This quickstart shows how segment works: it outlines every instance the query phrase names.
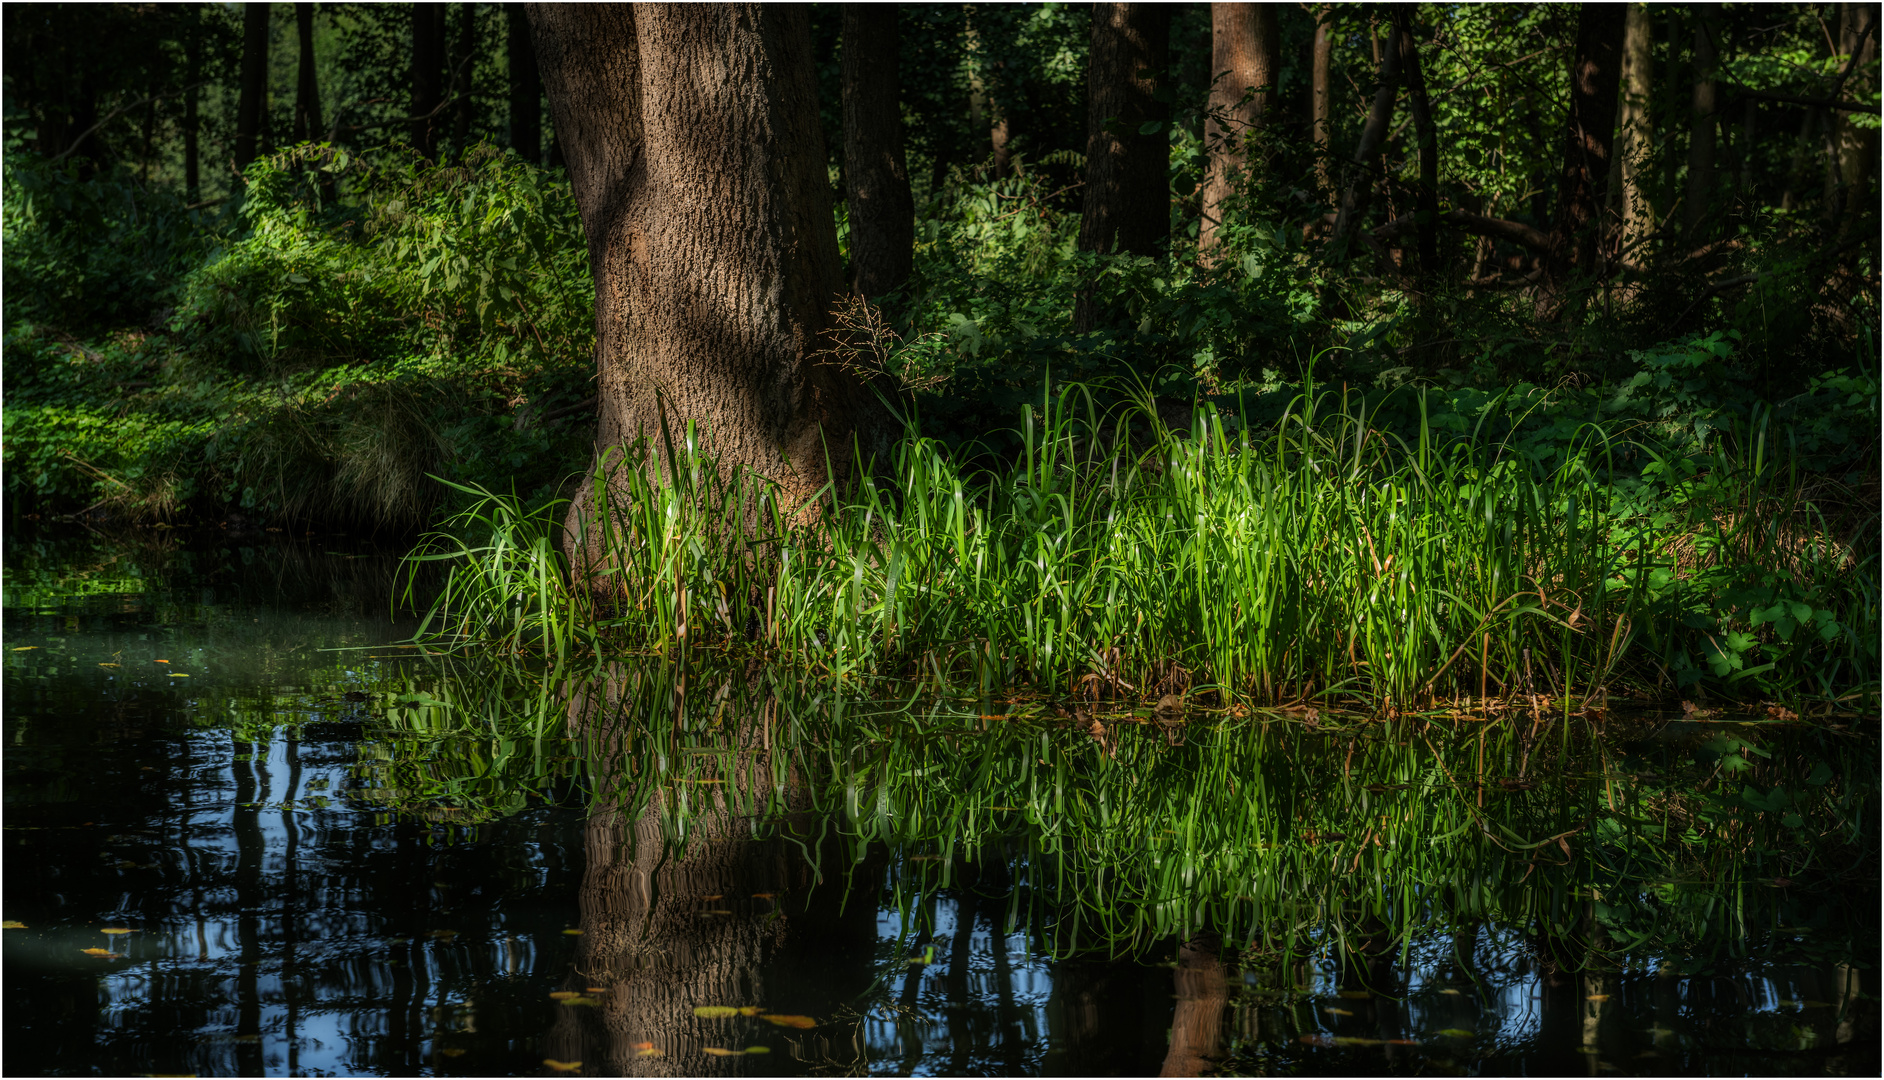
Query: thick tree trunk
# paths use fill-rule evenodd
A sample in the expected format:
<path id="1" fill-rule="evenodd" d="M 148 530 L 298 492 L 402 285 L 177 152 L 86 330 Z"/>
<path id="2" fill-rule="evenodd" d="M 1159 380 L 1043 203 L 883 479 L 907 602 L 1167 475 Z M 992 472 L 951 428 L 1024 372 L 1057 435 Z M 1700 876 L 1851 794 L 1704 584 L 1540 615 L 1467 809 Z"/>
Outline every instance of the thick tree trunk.
<path id="1" fill-rule="evenodd" d="M 1567 121 L 1554 227 L 1554 271 L 1573 267 L 1588 272 L 1598 272 L 1603 253 L 1612 246 L 1605 242 L 1612 233 L 1604 217 L 1605 197 L 1613 151 L 1627 7 L 1619 4 L 1587 3 L 1580 5 L 1577 39 L 1571 67 L 1571 105 Z"/>
<path id="2" fill-rule="evenodd" d="M 270 5 L 265 3 L 246 3 L 244 7 L 244 30 L 234 151 L 237 170 L 244 170 L 258 155 L 266 113 Z"/>
<path id="3" fill-rule="evenodd" d="M 1376 178 L 1373 171 L 1373 161 L 1388 133 L 1400 81 L 1400 64 L 1399 31 L 1397 25 L 1392 31 L 1387 49 L 1377 64 L 1377 89 L 1351 163 L 1350 173 L 1334 227 L 1331 243 L 1339 257 L 1352 233 L 1358 229 L 1371 201 Z"/>
<path id="4" fill-rule="evenodd" d="M 298 49 L 297 68 L 297 89 L 292 128 L 292 140 L 297 143 L 318 140 L 323 134 L 316 68 L 315 64 L 312 3 L 296 3 L 294 7 L 296 20 Z"/>
<path id="5" fill-rule="evenodd" d="M 1879 145 L 1878 128 L 1857 125 L 1853 113 L 1836 111 L 1832 138 L 1835 145 L 1836 197 L 1828 201 L 1828 219 L 1836 222 L 1841 236 L 1849 233 L 1860 217 L 1876 212 L 1875 176 Z M 1878 53 L 1877 5 L 1864 3 L 1842 3 L 1839 28 L 1839 52 L 1848 59 L 1849 76 L 1842 85 L 1843 98 L 1863 100 L 1875 87 L 1875 63 Z"/>
<path id="6" fill-rule="evenodd" d="M 878 298 L 901 287 L 910 275 L 913 255 L 914 211 L 904 149 L 898 67 L 899 43 L 897 4 L 845 4 L 842 31 L 842 97 L 852 288 L 863 297 Z"/>
<path id="7" fill-rule="evenodd" d="M 1316 148 L 1316 171 L 1323 198 L 1332 203 L 1337 194 L 1331 177 L 1332 69 L 1333 39 L 1330 23 L 1331 11 L 1325 3 L 1316 9 L 1317 24 L 1313 41 L 1313 55 L 1311 73 L 1312 140 Z"/>
<path id="8" fill-rule="evenodd" d="M 1622 250 L 1634 259 L 1654 227 L 1654 214 L 1647 192 L 1649 156 L 1652 150 L 1653 127 L 1649 113 L 1653 82 L 1653 26 L 1645 3 L 1638 1 L 1627 4 L 1622 62 L 1623 82 L 1617 152 L 1623 232 Z"/>
<path id="9" fill-rule="evenodd" d="M 1084 207 L 1077 247 L 1083 251 L 1156 256 L 1169 236 L 1169 133 L 1162 127 L 1169 108 L 1156 97 L 1167 61 L 1170 9 L 1166 5 L 1147 3 L 1100 3 L 1093 6 L 1088 81 L 1088 140 Z M 1076 302 L 1075 331 L 1090 331 L 1098 321 L 1097 303 L 1087 292 Z M 1151 122 L 1159 123 L 1154 131 L 1140 131 Z"/>
<path id="10" fill-rule="evenodd" d="M 1420 275 L 1431 281 L 1441 270 L 1438 245 L 1438 153 L 1436 128 L 1431 112 L 1413 20 L 1417 10 L 1411 5 L 1400 5 L 1392 10 L 1399 34 L 1403 69 L 1408 91 L 1409 109 L 1415 129 L 1420 155 L 1419 185 L 1415 198 Z"/>
<path id="11" fill-rule="evenodd" d="M 828 340 L 829 313 L 842 288 L 805 8 L 792 6 L 544 4 L 529 9 L 540 68 L 585 230 L 596 294 L 596 343 L 600 405 L 594 471 L 605 477 L 621 466 L 623 453 L 641 438 L 659 447 L 664 421 L 677 437 L 685 422 L 698 421 L 723 470 L 742 468 L 777 484 L 784 505 L 796 506 L 830 482 L 846 482 L 857 435 L 865 461 L 887 449 L 877 409 L 855 377 L 818 359 Z M 578 573 L 586 577 L 606 569 L 592 484 L 584 484 L 571 505 L 565 540 Z"/>
<path id="12" fill-rule="evenodd" d="M 1716 70 L 1718 61 L 1719 3 L 1695 4 L 1694 29 L 1692 103 L 1685 214 L 1686 234 L 1691 242 L 1701 239 L 1709 219 L 1715 181 L 1717 138 L 1717 95 Z"/>
<path id="13" fill-rule="evenodd" d="M 525 160 L 534 164 L 542 161 L 541 113 L 542 87 L 524 3 L 506 3 L 505 8 L 507 23 L 508 106 L 509 114 L 508 141 L 512 150 Z"/>
<path id="14" fill-rule="evenodd" d="M 410 137 L 412 146 L 428 159 L 436 156 L 440 120 L 436 114 L 443 99 L 445 5 L 437 3 L 416 3 L 412 6 L 411 21 L 412 51 L 410 73 Z"/>
<path id="15" fill-rule="evenodd" d="M 1212 3 L 1212 65 L 1205 138 L 1208 158 L 1198 242 L 1199 257 L 1211 261 L 1226 204 L 1247 166 L 1246 136 L 1264 127 L 1275 110 L 1275 97 L 1280 71 L 1280 35 L 1273 3 Z"/>
<path id="16" fill-rule="evenodd" d="M 1165 1077 L 1192 1077 L 1204 1075 L 1222 1052 L 1224 1014 L 1228 1005 L 1228 985 L 1214 938 L 1185 941 L 1181 948 L 1174 978 L 1177 1000 L 1172 1020 L 1170 1045 L 1159 1075 Z"/>

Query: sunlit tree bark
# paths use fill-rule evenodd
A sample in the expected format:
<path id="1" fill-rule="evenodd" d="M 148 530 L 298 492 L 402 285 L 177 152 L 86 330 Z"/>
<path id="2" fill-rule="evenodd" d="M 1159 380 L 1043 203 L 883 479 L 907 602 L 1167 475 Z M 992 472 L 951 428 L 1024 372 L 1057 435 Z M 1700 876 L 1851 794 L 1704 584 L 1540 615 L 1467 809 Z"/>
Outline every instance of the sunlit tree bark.
<path id="1" fill-rule="evenodd" d="M 1622 247 L 1626 258 L 1639 259 L 1641 246 L 1654 227 L 1654 216 L 1648 193 L 1648 158 L 1652 150 L 1653 127 L 1649 111 L 1653 87 L 1652 22 L 1645 3 L 1639 1 L 1627 4 L 1622 62 L 1623 80 L 1616 156 L 1623 224 Z"/>
<path id="2" fill-rule="evenodd" d="M 1232 195 L 1238 177 L 1249 167 L 1246 137 L 1264 126 L 1273 112 L 1280 67 L 1280 37 L 1274 5 L 1258 3 L 1212 3 L 1212 64 L 1205 137 L 1208 153 L 1198 240 L 1198 255 L 1208 261 L 1216 245 L 1226 202 Z"/>

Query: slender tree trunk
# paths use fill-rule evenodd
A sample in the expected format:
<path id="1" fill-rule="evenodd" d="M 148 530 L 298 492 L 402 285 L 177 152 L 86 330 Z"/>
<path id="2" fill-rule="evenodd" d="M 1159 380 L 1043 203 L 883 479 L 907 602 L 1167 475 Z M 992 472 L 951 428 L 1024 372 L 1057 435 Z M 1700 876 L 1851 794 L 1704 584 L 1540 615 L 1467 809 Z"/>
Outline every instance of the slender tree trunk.
<path id="1" fill-rule="evenodd" d="M 321 139 L 323 131 L 315 60 L 312 3 L 295 3 L 294 7 L 296 20 L 298 46 L 296 102 L 292 126 L 292 140 L 297 143 Z"/>
<path id="2" fill-rule="evenodd" d="M 1646 4 L 1638 1 L 1627 4 L 1623 51 L 1623 86 L 1616 158 L 1623 226 L 1622 249 L 1634 257 L 1654 228 L 1654 213 L 1647 191 L 1649 156 L 1652 150 L 1653 128 L 1649 112 L 1653 85 L 1653 30 Z"/>
<path id="3" fill-rule="evenodd" d="M 1605 196 L 1613 150 L 1627 8 L 1621 4 L 1587 3 L 1580 5 L 1577 41 L 1571 67 L 1571 106 L 1566 126 L 1553 244 L 1557 271 L 1571 266 L 1587 272 L 1599 272 L 1603 253 L 1612 247 L 1606 242 L 1612 232 L 1604 218 Z"/>
<path id="4" fill-rule="evenodd" d="M 1078 243 L 1080 251 L 1157 256 L 1169 237 L 1169 136 L 1163 126 L 1169 108 L 1156 97 L 1167 61 L 1170 7 L 1151 3 L 1103 3 L 1094 5 L 1088 77 L 1088 139 L 1084 209 Z M 1075 306 L 1075 330 L 1084 333 L 1095 327 L 1100 314 L 1091 293 L 1082 293 Z M 1152 131 L 1140 130 L 1154 121 L 1159 125 Z"/>
<path id="5" fill-rule="evenodd" d="M 453 151 L 461 157 L 469 147 L 473 108 L 471 93 L 473 69 L 476 53 L 475 3 L 465 2 L 458 5 L 458 25 L 454 40 L 456 46 L 451 63 L 451 83 L 455 100 L 453 108 Z"/>
<path id="6" fill-rule="evenodd" d="M 1875 187 L 1879 149 L 1879 128 L 1859 126 L 1853 114 L 1839 111 L 1834 118 L 1833 137 L 1836 147 L 1836 176 L 1837 196 L 1828 207 L 1829 218 L 1836 222 L 1841 236 L 1848 234 L 1861 216 L 1876 214 L 1877 201 Z M 1840 55 L 1857 60 L 1843 90 L 1844 97 L 1862 99 L 1876 88 L 1875 64 L 1878 54 L 1877 4 L 1845 3 L 1841 5 L 1839 32 Z"/>
<path id="7" fill-rule="evenodd" d="M 842 35 L 842 96 L 852 289 L 865 297 L 878 298 L 901 287 L 911 274 L 915 215 L 904 149 L 900 103 L 898 5 L 853 3 L 844 5 Z"/>
<path id="8" fill-rule="evenodd" d="M 1409 109 L 1414 124 L 1420 152 L 1420 178 L 1416 201 L 1418 250 L 1421 276 L 1429 281 L 1437 277 L 1441 269 L 1438 245 L 1439 208 L 1438 197 L 1438 152 L 1436 128 L 1432 117 L 1413 20 L 1416 10 L 1411 4 L 1392 8 L 1400 38 L 1403 68 L 1408 89 Z"/>
<path id="9" fill-rule="evenodd" d="M 506 3 L 507 32 L 509 145 L 521 158 L 534 164 L 542 162 L 541 113 L 542 87 L 524 3 Z"/>
<path id="10" fill-rule="evenodd" d="M 412 145 L 427 159 L 435 158 L 440 120 L 435 114 L 443 99 L 445 5 L 436 3 L 416 3 L 412 5 L 411 28 L 412 45 L 410 75 L 410 137 Z"/>
<path id="11" fill-rule="evenodd" d="M 829 482 L 847 483 L 855 434 L 866 462 L 887 448 L 878 412 L 855 377 L 817 358 L 828 344 L 829 313 L 842 288 L 805 8 L 792 6 L 543 4 L 529 8 L 539 64 L 585 231 L 594 282 L 600 411 L 593 473 L 609 479 L 638 439 L 659 446 L 663 425 L 677 435 L 693 420 L 724 470 L 743 469 L 778 484 L 781 503 L 797 507 Z M 592 583 L 607 566 L 591 484 L 584 484 L 570 508 L 565 541 L 578 574 Z"/>
<path id="12" fill-rule="evenodd" d="M 1692 105 L 1685 215 L 1686 233 L 1690 242 L 1699 241 L 1707 229 L 1715 181 L 1717 141 L 1717 89 L 1716 78 L 1718 61 L 1719 3 L 1703 3 L 1694 6 Z"/>
<path id="13" fill-rule="evenodd" d="M 244 28 L 235 140 L 235 163 L 238 170 L 245 170 L 258 154 L 266 114 L 270 5 L 266 3 L 246 3 L 244 7 Z"/>
<path id="14" fill-rule="evenodd" d="M 184 94 L 183 149 L 186 201 L 191 204 L 201 201 L 199 162 L 199 106 L 200 92 L 196 85 L 201 80 L 202 62 L 201 26 L 193 23 L 187 32 L 189 36 L 186 43 L 186 89 Z"/>
<path id="15" fill-rule="evenodd" d="M 1400 81 L 1401 50 L 1397 40 L 1398 30 L 1396 26 L 1386 49 L 1377 66 L 1377 86 L 1375 95 L 1348 171 L 1347 185 L 1337 217 L 1331 241 L 1336 252 L 1340 253 L 1366 213 L 1371 200 L 1376 179 L 1372 172 L 1373 161 L 1388 133 Z"/>
<path id="16" fill-rule="evenodd" d="M 1280 35 L 1273 3 L 1212 3 L 1212 65 L 1205 138 L 1208 158 L 1198 242 L 1199 257 L 1211 262 L 1225 208 L 1238 179 L 1248 167 L 1246 137 L 1265 126 L 1275 110 L 1275 98 L 1280 70 Z"/>
<path id="17" fill-rule="evenodd" d="M 1317 23 L 1314 37 L 1311 82 L 1312 114 L 1312 139 L 1316 149 L 1316 171 L 1323 198 L 1332 203 L 1337 195 L 1331 176 L 1332 68 L 1333 40 L 1329 21 L 1332 17 L 1329 5 L 1323 4 L 1316 9 Z"/>

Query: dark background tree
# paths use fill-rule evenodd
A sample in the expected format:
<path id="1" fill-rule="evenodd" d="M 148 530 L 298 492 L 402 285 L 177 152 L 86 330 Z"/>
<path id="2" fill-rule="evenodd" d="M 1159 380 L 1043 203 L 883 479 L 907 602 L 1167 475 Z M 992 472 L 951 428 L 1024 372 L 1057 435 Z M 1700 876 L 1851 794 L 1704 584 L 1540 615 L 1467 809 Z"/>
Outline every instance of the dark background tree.
<path id="1" fill-rule="evenodd" d="M 843 153 L 847 186 L 852 288 L 862 295 L 876 299 L 901 287 L 911 273 L 914 237 L 914 209 L 903 142 L 898 71 L 898 4 L 845 4 L 843 27 Z"/>
<path id="2" fill-rule="evenodd" d="M 1159 256 L 1169 236 L 1167 104 L 1159 99 L 1159 86 L 1165 82 L 1171 11 L 1164 4 L 1095 4 L 1088 72 L 1087 144 L 1084 205 L 1078 243 L 1082 251 Z M 1074 327 L 1081 332 L 1093 328 L 1100 313 L 1087 293 L 1075 308 Z"/>
<path id="3" fill-rule="evenodd" d="M 234 160 L 237 171 L 245 169 L 260 150 L 266 131 L 268 89 L 267 82 L 269 45 L 269 4 L 249 3 L 244 5 L 243 37 L 240 94 L 237 116 Z"/>

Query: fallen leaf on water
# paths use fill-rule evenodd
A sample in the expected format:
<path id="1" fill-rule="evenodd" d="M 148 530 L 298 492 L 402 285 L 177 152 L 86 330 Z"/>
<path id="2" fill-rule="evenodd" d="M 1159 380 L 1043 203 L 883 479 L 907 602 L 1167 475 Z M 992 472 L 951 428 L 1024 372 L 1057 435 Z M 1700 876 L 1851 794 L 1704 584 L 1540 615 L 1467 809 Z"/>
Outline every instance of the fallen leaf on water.
<path id="1" fill-rule="evenodd" d="M 1351 1016 L 1355 1015 L 1352 1011 L 1334 1007 L 1325 1007 L 1324 1011 L 1330 1014 L 1340 1016 Z"/>
<path id="2" fill-rule="evenodd" d="M 633 1044 L 633 1048 L 639 1051 L 649 1050 L 654 1048 L 653 1042 L 644 1041 Z"/>
<path id="3" fill-rule="evenodd" d="M 712 895 L 703 896 L 698 899 L 704 902 L 718 901 L 723 899 L 723 894 L 714 894 Z"/>
<path id="4" fill-rule="evenodd" d="M 609 992 L 609 988 L 605 987 L 587 987 L 586 992 L 593 994 L 603 994 Z"/>
<path id="5" fill-rule="evenodd" d="M 788 1015 L 768 1014 L 760 1017 L 764 1020 L 777 1026 L 801 1029 L 810 1029 L 818 1026 L 818 1022 L 812 1017 L 800 1015 Z"/>
<path id="6" fill-rule="evenodd" d="M 731 916 L 734 912 L 724 909 L 710 909 L 703 912 L 704 915 L 713 916 Z"/>
<path id="7" fill-rule="evenodd" d="M 569 929 L 565 929 L 561 932 L 566 935 L 580 935 L 584 932 L 580 929 L 571 928 Z"/>
<path id="8" fill-rule="evenodd" d="M 638 1044 L 638 1048 L 635 1056 L 644 1058 L 651 1057 L 659 1057 L 663 1056 L 663 1052 L 649 1044 Z"/>
<path id="9" fill-rule="evenodd" d="M 464 1055 L 468 1051 L 463 1048 L 439 1048 L 437 1052 L 448 1057 L 456 1057 Z"/>
<path id="10" fill-rule="evenodd" d="M 0 924 L 0 929 L 20 929 L 27 928 L 25 923 L 15 920 L 6 920 Z"/>
<path id="11" fill-rule="evenodd" d="M 1349 999 L 1368 1000 L 1372 996 L 1370 992 L 1362 990 L 1344 990 L 1339 992 L 1340 997 Z"/>
<path id="12" fill-rule="evenodd" d="M 754 899 L 774 900 L 774 894 L 770 893 L 757 893 L 752 895 Z"/>
<path id="13" fill-rule="evenodd" d="M 581 996 L 578 992 L 572 991 L 554 991 L 549 994 L 550 998 L 561 1001 Z"/>
<path id="14" fill-rule="evenodd" d="M 1586 1000 L 1594 1002 L 1600 1002 L 1608 1000 L 1611 995 L 1605 994 L 1593 994 L 1587 996 Z"/>
<path id="15" fill-rule="evenodd" d="M 1441 1029 L 1438 1033 L 1443 1036 L 1468 1039 L 1475 1037 L 1475 1033 L 1469 1030 L 1458 1028 Z"/>
<path id="16" fill-rule="evenodd" d="M 743 1053 L 750 1054 L 770 1054 L 770 1048 L 766 1046 L 761 1045 L 747 1048 Z"/>
<path id="17" fill-rule="evenodd" d="M 696 1006 L 691 1010 L 696 1017 L 711 1019 L 728 1018 L 739 1015 L 741 1011 L 739 1008 L 730 1006 L 708 1005 L 704 1006 Z"/>
<path id="18" fill-rule="evenodd" d="M 429 932 L 429 936 L 435 939 L 449 939 L 456 936 L 459 931 L 447 929 L 441 929 Z"/>
<path id="19" fill-rule="evenodd" d="M 192 677 L 187 673 L 180 673 L 172 672 L 168 673 L 168 677 L 177 678 L 183 678 Z"/>
<path id="20" fill-rule="evenodd" d="M 87 948 L 82 950 L 84 954 L 96 957 L 109 958 L 121 958 L 121 954 L 118 954 L 106 949 L 98 948 Z"/>
<path id="21" fill-rule="evenodd" d="M 1382 1040 L 1369 1038 L 1337 1036 L 1333 1038 L 1333 1045 L 1340 1047 L 1373 1047 L 1383 1045 Z"/>
<path id="22" fill-rule="evenodd" d="M 1450 988 L 1444 988 L 1439 991 L 1440 994 L 1455 996 L 1460 996 L 1464 993 L 1458 989 Z"/>
<path id="23" fill-rule="evenodd" d="M 97 666 L 108 668 L 118 668 L 122 666 L 117 663 L 101 662 Z"/>
<path id="24" fill-rule="evenodd" d="M 1397 1046 L 1416 1046 L 1420 1045 L 1417 1040 L 1407 1039 L 1388 1039 L 1384 1041 L 1386 1045 Z"/>
<path id="25" fill-rule="evenodd" d="M 1313 1033 L 1300 1036 L 1298 1041 L 1305 1045 L 1324 1047 L 1330 1047 L 1336 1044 L 1334 1038 L 1324 1034 Z"/>
<path id="26" fill-rule="evenodd" d="M 561 1004 L 568 1006 L 594 1006 L 600 1003 L 598 999 L 590 997 L 577 995 L 561 1000 Z"/>
<path id="27" fill-rule="evenodd" d="M 109 935 L 120 935 L 132 933 L 132 929 L 119 927 L 102 928 L 102 933 Z"/>
<path id="28" fill-rule="evenodd" d="M 156 659 L 152 661 L 154 662 L 164 664 L 168 664 L 171 662 L 166 659 Z"/>
<path id="29" fill-rule="evenodd" d="M 703 1052 L 709 1055 L 722 1057 L 741 1056 L 745 1051 L 727 1049 L 718 1047 L 704 1047 Z"/>
<path id="30" fill-rule="evenodd" d="M 581 1068 L 582 1062 L 578 1061 L 572 1062 L 564 1062 L 553 1059 L 545 1059 L 543 1064 L 558 1072 L 570 1072 Z"/>

